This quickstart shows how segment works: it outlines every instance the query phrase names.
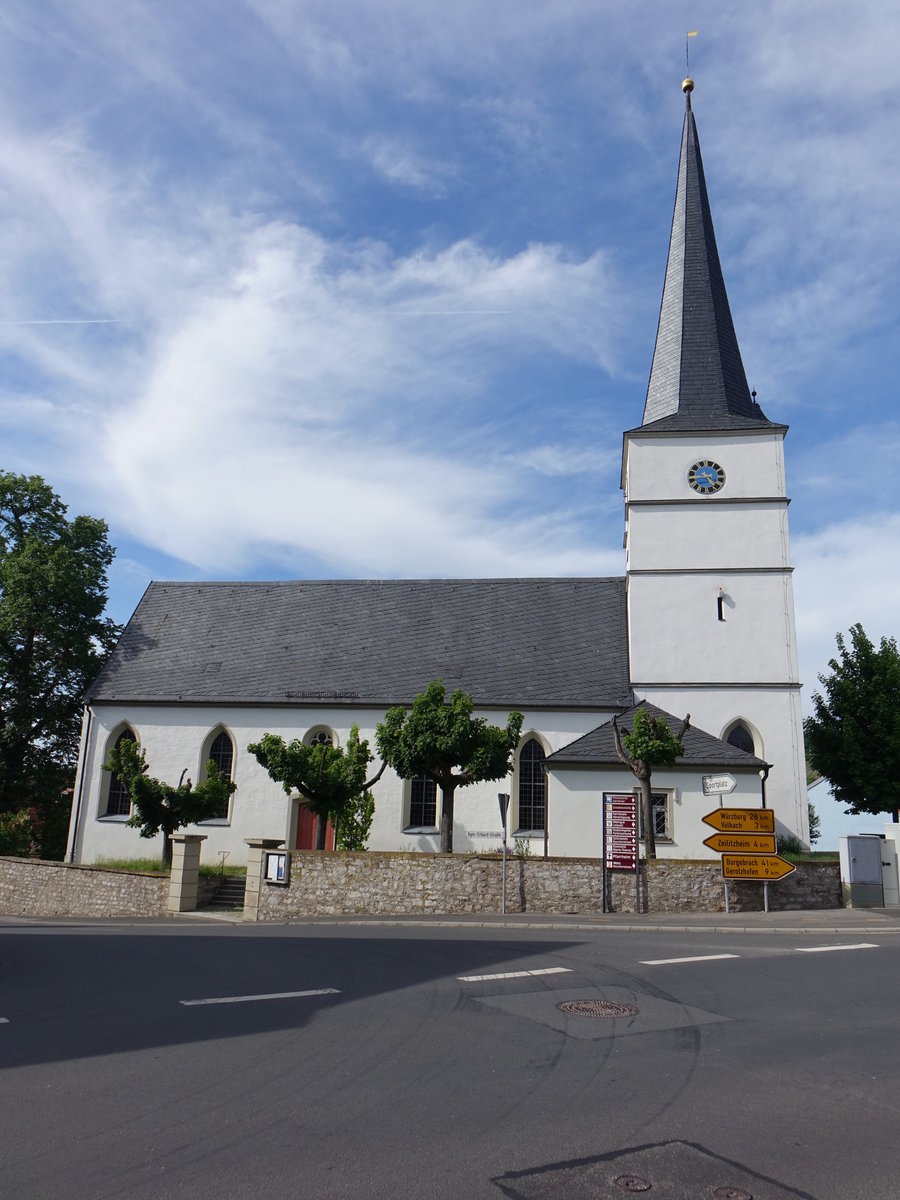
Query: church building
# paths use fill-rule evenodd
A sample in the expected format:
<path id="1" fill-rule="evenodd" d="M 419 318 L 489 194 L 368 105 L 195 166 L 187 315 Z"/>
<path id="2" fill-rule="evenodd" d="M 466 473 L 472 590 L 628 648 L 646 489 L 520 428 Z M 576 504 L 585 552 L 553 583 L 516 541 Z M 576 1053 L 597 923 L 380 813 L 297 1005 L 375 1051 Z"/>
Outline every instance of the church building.
<path id="1" fill-rule="evenodd" d="M 808 841 L 806 785 L 783 450 L 787 427 L 767 418 L 748 388 L 719 261 L 691 100 L 692 80 L 683 81 L 686 105 L 672 229 L 657 336 L 642 421 L 624 433 L 621 478 L 625 504 L 625 575 L 613 578 L 151 583 L 111 657 L 87 695 L 67 857 L 79 863 L 153 855 L 161 848 L 127 825 L 130 798 L 119 780 L 101 767 L 119 740 L 133 737 L 145 750 L 151 774 L 176 784 L 183 771 L 198 781 L 211 758 L 237 785 L 226 811 L 188 832 L 203 833 L 203 861 L 245 862 L 247 838 L 276 838 L 292 848 L 312 848 L 313 819 L 298 797 L 287 796 L 246 750 L 265 733 L 344 745 L 354 723 L 374 751 L 374 730 L 389 706 L 407 705 L 435 678 L 472 695 L 477 714 L 501 726 L 513 708 L 525 716 L 510 778 L 456 791 L 453 850 L 494 852 L 502 838 L 497 792 L 510 794 L 509 833 L 532 855 L 600 857 L 604 793 L 635 793 L 638 782 L 616 758 L 610 719 L 628 731 L 634 707 L 642 703 L 677 729 L 686 713 L 692 718 L 677 765 L 653 772 L 654 822 L 658 857 L 711 858 L 701 817 L 720 801 L 703 795 L 702 775 L 728 773 L 736 782 L 727 804 L 772 807 L 778 831 Z M 370 849 L 434 852 L 439 848 L 440 794 L 430 779 L 402 780 L 388 769 L 375 787 Z"/>

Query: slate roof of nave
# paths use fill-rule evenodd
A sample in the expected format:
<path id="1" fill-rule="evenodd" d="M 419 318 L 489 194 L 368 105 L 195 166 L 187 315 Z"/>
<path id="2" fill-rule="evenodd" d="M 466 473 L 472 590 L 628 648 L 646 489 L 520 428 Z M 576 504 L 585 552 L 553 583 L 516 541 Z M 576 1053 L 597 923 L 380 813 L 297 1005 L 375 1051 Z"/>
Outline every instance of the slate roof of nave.
<path id="1" fill-rule="evenodd" d="M 113 654 L 87 695 L 88 702 L 379 706 L 408 703 L 435 678 L 443 679 L 448 691 L 461 686 L 480 707 L 622 708 L 632 702 L 628 677 L 625 581 L 619 577 L 570 579 L 420 580 L 151 583 L 127 626 Z"/>
<path id="2" fill-rule="evenodd" d="M 676 760 L 676 766 L 696 768 L 704 767 L 741 769 L 757 771 L 767 765 L 763 760 L 703 730 L 691 725 L 681 738 L 685 753 Z M 547 761 L 554 767 L 576 765 L 598 765 L 611 764 L 621 766 L 616 753 L 612 723 L 607 722 L 552 754 Z M 683 718 L 672 714 L 646 701 L 642 701 L 618 717 L 619 730 L 623 733 L 631 732 L 634 714 L 641 706 L 654 718 L 663 718 L 672 732 L 677 734 Z"/>

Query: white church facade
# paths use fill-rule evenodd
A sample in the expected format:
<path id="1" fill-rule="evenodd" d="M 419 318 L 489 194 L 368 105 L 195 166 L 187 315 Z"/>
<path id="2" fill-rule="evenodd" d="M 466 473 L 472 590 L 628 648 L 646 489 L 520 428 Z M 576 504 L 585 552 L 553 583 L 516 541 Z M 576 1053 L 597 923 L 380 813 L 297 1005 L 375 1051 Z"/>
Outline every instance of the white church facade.
<path id="1" fill-rule="evenodd" d="M 616 578 L 151 583 L 86 701 L 67 857 L 76 862 L 145 856 L 160 849 L 128 825 L 129 797 L 102 765 L 120 737 L 134 737 L 145 750 L 152 774 L 175 784 L 184 770 L 197 781 L 211 757 L 237 784 L 226 813 L 190 831 L 204 834 L 203 861 L 244 862 L 247 838 L 275 838 L 292 847 L 311 847 L 311 822 L 299 798 L 286 796 L 246 750 L 265 733 L 344 744 L 354 723 L 374 751 L 374 730 L 389 706 L 409 703 L 435 678 L 471 694 L 478 714 L 503 726 L 511 708 L 524 713 L 523 733 L 508 780 L 460 789 L 455 798 L 453 850 L 491 852 L 501 843 L 498 791 L 511 795 L 510 832 L 535 855 L 600 857 L 603 793 L 635 792 L 637 782 L 615 757 L 610 721 L 617 714 L 626 730 L 635 704 L 661 709 L 675 728 L 691 713 L 682 759 L 652 776 L 658 857 L 709 858 L 701 817 L 717 803 L 702 795 L 701 775 L 727 771 L 737 780 L 729 804 L 772 807 L 779 830 L 808 841 L 806 788 L 783 452 L 786 427 L 765 417 L 746 381 L 718 258 L 688 82 L 686 107 L 672 232 L 656 343 L 643 420 L 624 434 L 625 575 Z M 375 813 L 369 849 L 437 851 L 440 795 L 429 780 L 400 780 L 388 769 L 373 790 Z"/>

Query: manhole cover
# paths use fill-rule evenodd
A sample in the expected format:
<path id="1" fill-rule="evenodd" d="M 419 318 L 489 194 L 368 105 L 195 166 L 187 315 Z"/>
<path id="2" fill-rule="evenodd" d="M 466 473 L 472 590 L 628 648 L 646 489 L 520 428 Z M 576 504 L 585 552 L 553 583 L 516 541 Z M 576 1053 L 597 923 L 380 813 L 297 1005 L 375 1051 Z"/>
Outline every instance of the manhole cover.
<path id="1" fill-rule="evenodd" d="M 624 1175 L 616 1178 L 614 1182 L 622 1191 L 629 1193 L 640 1193 L 649 1191 L 652 1188 L 650 1182 L 641 1177 L 633 1175 Z"/>
<path id="2" fill-rule="evenodd" d="M 569 1015 L 599 1018 L 614 1018 L 636 1016 L 639 1010 L 632 1006 L 615 1002 L 591 1000 L 572 1000 L 559 1003 L 556 1008 Z"/>

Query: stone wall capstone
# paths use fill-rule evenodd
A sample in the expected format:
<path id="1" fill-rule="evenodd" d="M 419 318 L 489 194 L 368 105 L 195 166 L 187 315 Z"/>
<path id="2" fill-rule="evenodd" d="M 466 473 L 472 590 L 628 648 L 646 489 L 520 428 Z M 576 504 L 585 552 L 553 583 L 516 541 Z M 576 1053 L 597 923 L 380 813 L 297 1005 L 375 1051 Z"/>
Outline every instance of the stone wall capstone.
<path id="1" fill-rule="evenodd" d="M 292 851 L 289 887 L 259 883 L 252 920 L 269 921 L 325 915 L 399 915 L 500 913 L 502 900 L 502 859 L 492 856 L 387 852 L 335 853 Z M 511 857 L 507 863 L 507 912 L 600 914 L 603 910 L 601 862 L 595 859 L 539 859 Z M 641 867 L 641 907 L 644 912 L 717 912 L 725 910 L 724 884 L 719 861 L 660 860 Z M 799 864 L 795 873 L 769 886 L 769 910 L 842 907 L 838 863 Z M 613 871 L 609 879 L 610 911 L 635 913 L 635 879 L 632 873 Z M 764 908 L 762 883 L 730 882 L 729 894 L 731 911 L 760 911 Z"/>

